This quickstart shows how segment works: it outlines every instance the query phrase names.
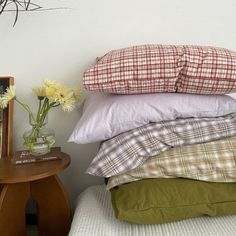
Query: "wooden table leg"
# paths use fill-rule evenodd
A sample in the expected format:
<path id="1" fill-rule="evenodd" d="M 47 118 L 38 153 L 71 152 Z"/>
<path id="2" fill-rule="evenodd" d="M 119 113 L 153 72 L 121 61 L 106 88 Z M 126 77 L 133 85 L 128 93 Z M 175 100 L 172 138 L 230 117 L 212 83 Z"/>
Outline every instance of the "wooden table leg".
<path id="1" fill-rule="evenodd" d="M 26 236 L 25 212 L 26 205 L 30 197 L 30 190 L 29 183 L 21 183 L 17 184 L 6 184 L 1 188 L 0 199 L 0 235 L 5 236 Z"/>
<path id="2" fill-rule="evenodd" d="M 63 186 L 61 182 L 55 174 L 54 176 L 49 177 L 39 180 L 30 182 L 31 190 L 31 195 L 33 199 L 37 202 L 38 208 L 38 230 L 40 236 L 67 236 L 69 232 L 71 221 L 71 214 L 69 202 Z"/>

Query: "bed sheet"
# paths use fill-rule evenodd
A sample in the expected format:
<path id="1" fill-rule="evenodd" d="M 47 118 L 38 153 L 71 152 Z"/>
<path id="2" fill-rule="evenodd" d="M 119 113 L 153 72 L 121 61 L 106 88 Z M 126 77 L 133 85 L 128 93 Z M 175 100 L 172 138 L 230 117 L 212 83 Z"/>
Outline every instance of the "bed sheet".
<path id="1" fill-rule="evenodd" d="M 116 220 L 113 211 L 110 198 L 110 192 L 106 190 L 105 185 L 96 185 L 88 188 L 78 196 L 77 204 L 69 236 L 191 236 L 236 236 L 236 216 L 210 217 L 202 217 L 176 222 L 158 225 L 143 225 L 133 224 Z"/>

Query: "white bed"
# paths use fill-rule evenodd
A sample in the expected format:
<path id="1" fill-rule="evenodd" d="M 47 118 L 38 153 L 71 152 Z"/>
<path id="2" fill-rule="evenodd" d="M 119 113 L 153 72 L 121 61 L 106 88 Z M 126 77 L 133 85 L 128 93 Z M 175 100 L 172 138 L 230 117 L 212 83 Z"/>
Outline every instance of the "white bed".
<path id="1" fill-rule="evenodd" d="M 236 216 L 214 217 L 215 218 L 207 217 L 203 217 L 177 222 L 159 225 L 140 225 L 121 222 L 115 219 L 110 199 L 110 192 L 105 190 L 105 185 L 98 185 L 87 188 L 80 196 L 79 195 L 76 209 L 69 236 L 155 236 L 227 236 L 236 236 Z"/>

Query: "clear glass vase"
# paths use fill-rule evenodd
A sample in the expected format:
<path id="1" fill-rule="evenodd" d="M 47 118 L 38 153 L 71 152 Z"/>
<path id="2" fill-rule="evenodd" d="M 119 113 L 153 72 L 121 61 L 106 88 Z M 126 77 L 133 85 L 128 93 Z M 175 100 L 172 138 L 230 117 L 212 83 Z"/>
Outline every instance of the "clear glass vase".
<path id="1" fill-rule="evenodd" d="M 49 153 L 51 148 L 55 142 L 55 132 L 51 129 L 46 127 L 46 126 L 48 119 L 47 115 L 44 119 L 37 122 L 35 118 L 31 116 L 29 118 L 29 122 L 32 127 L 31 130 L 27 131 L 23 134 L 24 144 L 31 154 L 37 156 L 43 155 Z"/>

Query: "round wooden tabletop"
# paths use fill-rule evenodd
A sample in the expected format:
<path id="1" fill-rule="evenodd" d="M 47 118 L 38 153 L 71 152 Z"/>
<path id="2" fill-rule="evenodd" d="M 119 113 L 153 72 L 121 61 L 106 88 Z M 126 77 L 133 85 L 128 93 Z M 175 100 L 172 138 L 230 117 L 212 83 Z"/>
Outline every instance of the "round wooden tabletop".
<path id="1" fill-rule="evenodd" d="M 67 167 L 70 163 L 70 156 L 67 154 L 62 152 L 61 155 L 62 158 L 58 160 L 54 160 L 34 163 L 30 164 L 24 164 L 16 165 L 11 162 L 11 158 L 4 158 L 0 159 L 0 184 L 17 183 L 27 182 L 36 180 L 48 177 L 56 174 L 60 172 Z"/>

